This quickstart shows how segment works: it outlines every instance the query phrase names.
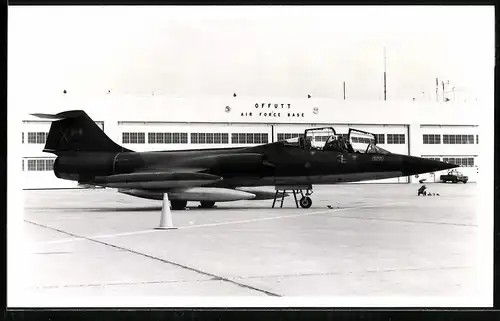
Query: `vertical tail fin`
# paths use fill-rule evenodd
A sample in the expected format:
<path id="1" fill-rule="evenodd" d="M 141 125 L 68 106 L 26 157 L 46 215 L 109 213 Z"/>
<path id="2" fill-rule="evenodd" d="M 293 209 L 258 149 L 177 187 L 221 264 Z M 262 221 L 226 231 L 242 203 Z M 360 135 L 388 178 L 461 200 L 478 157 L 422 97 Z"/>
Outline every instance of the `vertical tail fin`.
<path id="1" fill-rule="evenodd" d="M 75 110 L 58 113 L 54 115 L 48 114 L 31 114 L 40 118 L 53 119 L 44 149 L 44 151 L 56 154 L 63 152 L 79 151 L 92 152 L 129 152 L 131 151 L 117 144 L 107 136 L 91 118 L 83 110 Z"/>

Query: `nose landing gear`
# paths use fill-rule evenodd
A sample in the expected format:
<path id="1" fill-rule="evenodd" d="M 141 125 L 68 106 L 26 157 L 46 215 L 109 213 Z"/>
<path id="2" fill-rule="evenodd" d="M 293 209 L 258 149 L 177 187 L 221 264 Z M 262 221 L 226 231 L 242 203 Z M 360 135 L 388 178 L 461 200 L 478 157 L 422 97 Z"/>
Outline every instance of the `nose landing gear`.
<path id="1" fill-rule="evenodd" d="M 313 194 L 312 185 L 305 186 L 275 186 L 276 192 L 275 197 L 273 203 L 272 208 L 274 208 L 277 201 L 281 202 L 280 207 L 281 209 L 283 206 L 284 197 L 287 191 L 292 191 L 295 201 L 296 207 L 299 208 L 299 204 L 303 208 L 310 208 L 312 205 L 312 200 L 309 196 Z M 297 193 L 300 193 L 301 196 L 300 201 L 297 200 Z M 281 198 L 278 197 L 281 195 Z M 306 191 L 304 194 L 304 190 Z"/>
<path id="2" fill-rule="evenodd" d="M 306 196 L 300 199 L 299 203 L 302 208 L 310 208 L 312 204 L 312 201 L 310 197 Z"/>

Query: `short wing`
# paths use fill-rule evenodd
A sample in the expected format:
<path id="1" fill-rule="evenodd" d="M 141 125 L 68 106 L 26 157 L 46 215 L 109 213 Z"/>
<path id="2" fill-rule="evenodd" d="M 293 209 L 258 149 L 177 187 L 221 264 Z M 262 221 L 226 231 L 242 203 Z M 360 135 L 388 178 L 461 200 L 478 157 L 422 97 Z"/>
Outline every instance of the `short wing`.
<path id="1" fill-rule="evenodd" d="M 223 179 L 223 177 L 218 175 L 205 173 L 207 171 L 214 173 L 218 173 L 229 172 L 233 173 L 241 171 L 246 173 L 253 172 L 260 172 L 261 168 L 274 166 L 264 159 L 264 155 L 256 153 L 236 153 L 232 154 L 221 154 L 197 156 L 190 158 L 183 158 L 169 163 L 168 168 L 145 169 L 139 172 L 124 174 L 119 174 L 96 178 L 92 182 L 97 185 L 115 188 L 142 189 L 165 189 L 195 187 L 205 186 L 214 183 Z"/>
<path id="2" fill-rule="evenodd" d="M 114 188 L 128 188 L 151 189 L 163 189 L 202 186 L 216 182 L 222 179 L 220 176 L 202 173 L 184 172 L 134 172 L 136 173 L 120 174 L 97 178 L 94 180 L 94 184 Z"/>

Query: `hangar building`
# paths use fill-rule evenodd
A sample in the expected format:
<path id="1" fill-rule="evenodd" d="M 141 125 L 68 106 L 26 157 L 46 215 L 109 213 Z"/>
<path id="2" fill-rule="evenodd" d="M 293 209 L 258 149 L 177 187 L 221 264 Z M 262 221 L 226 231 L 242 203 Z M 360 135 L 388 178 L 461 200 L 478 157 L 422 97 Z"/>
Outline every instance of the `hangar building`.
<path id="1" fill-rule="evenodd" d="M 306 128 L 332 126 L 338 134 L 347 134 L 349 128 L 355 128 L 377 134 L 378 145 L 391 152 L 435 159 L 460 165 L 459 171 L 468 176 L 471 183 L 476 181 L 479 164 L 479 120 L 474 110 L 482 107 L 477 102 L 464 104 L 452 103 L 377 101 L 362 101 L 316 98 L 292 99 L 284 97 L 220 97 L 186 98 L 159 96 L 119 96 L 111 94 L 83 98 L 68 94 L 52 99 L 38 100 L 36 104 L 19 101 L 14 102 L 15 110 L 22 110 L 21 131 L 19 139 L 21 146 L 19 166 L 22 170 L 23 189 L 56 188 L 77 188 L 77 183 L 56 178 L 52 170 L 55 155 L 42 152 L 51 122 L 34 117 L 29 113 L 56 113 L 67 110 L 83 109 L 109 137 L 119 144 L 136 151 L 171 150 L 249 146 L 290 138 L 303 133 Z M 375 181 L 389 183 L 416 183 L 423 178 L 428 182 L 438 182 L 440 172 L 413 177 L 404 177 Z"/>

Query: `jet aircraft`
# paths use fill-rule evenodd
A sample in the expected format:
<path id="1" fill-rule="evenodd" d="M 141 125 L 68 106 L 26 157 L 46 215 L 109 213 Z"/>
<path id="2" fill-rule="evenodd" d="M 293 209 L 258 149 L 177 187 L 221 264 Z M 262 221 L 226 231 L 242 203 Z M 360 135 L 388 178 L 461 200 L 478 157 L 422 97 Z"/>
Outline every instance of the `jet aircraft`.
<path id="1" fill-rule="evenodd" d="M 258 189 L 263 186 L 307 186 L 307 192 L 299 201 L 300 207 L 309 208 L 311 204 L 312 184 L 332 184 L 408 176 L 454 168 L 456 165 L 428 159 L 392 153 L 378 146 L 376 136 L 370 133 L 350 128 L 347 136 L 337 135 L 333 127 L 327 127 L 306 129 L 303 135 L 282 141 L 247 147 L 144 152 L 136 152 L 120 146 L 108 137 L 83 110 L 72 110 L 54 114 L 31 114 L 53 121 L 43 151 L 57 155 L 53 169 L 56 177 L 77 182 L 82 185 L 117 188 L 119 192 L 137 197 L 162 200 L 164 192 L 168 194 L 172 209 L 184 209 L 189 201 L 200 201 L 201 207 L 210 208 L 217 202 L 242 200 L 277 199 L 275 194 Z"/>

